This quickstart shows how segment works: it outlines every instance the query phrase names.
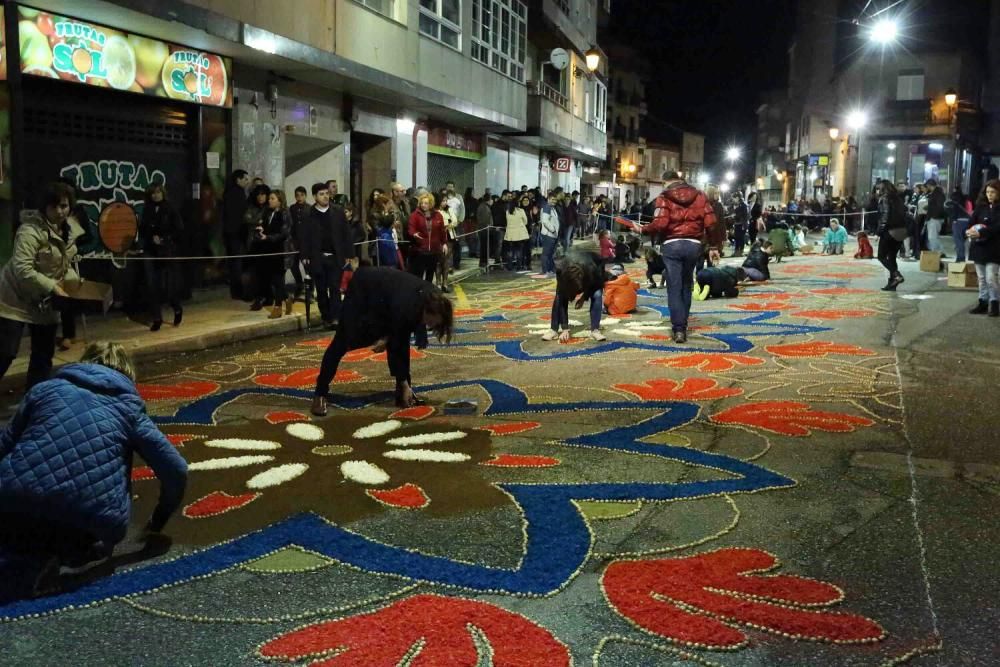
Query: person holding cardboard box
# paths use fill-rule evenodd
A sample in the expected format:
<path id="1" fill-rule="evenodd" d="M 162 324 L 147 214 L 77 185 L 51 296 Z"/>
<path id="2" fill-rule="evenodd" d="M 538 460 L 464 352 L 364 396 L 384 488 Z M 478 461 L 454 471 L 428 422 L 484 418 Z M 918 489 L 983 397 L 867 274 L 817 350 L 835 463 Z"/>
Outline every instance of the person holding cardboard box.
<path id="1" fill-rule="evenodd" d="M 79 278 L 72 264 L 77 251 L 67 220 L 75 200 L 73 188 L 59 182 L 48 184 L 44 192 L 41 211 L 22 211 L 20 225 L 15 236 L 12 256 L 0 273 L 0 379 L 4 376 L 17 355 L 25 325 L 30 330 L 31 350 L 27 378 L 27 389 L 47 379 L 53 364 L 56 334 L 60 317 L 59 301 L 68 297 L 65 286 L 78 284 Z"/>
<path id="2" fill-rule="evenodd" d="M 969 313 L 974 314 L 988 314 L 992 317 L 1000 317 L 1000 180 L 993 179 L 987 183 L 978 201 L 966 235 L 972 241 L 970 245 L 970 258 L 974 262 L 979 282 L 979 302 Z"/>

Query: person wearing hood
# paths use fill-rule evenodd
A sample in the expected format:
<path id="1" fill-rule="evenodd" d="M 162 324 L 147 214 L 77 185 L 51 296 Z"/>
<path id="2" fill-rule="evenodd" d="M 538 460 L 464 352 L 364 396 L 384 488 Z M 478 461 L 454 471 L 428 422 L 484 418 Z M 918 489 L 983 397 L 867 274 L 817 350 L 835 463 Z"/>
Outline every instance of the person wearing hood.
<path id="1" fill-rule="evenodd" d="M 53 183 L 45 188 L 41 210 L 22 211 L 20 224 L 14 239 L 12 256 L 0 272 L 0 379 L 17 356 L 25 326 L 30 330 L 31 350 L 27 376 L 27 389 L 47 379 L 52 367 L 57 329 L 60 318 L 59 302 L 68 297 L 65 287 L 77 284 L 79 279 L 72 263 L 77 251 L 68 220 L 74 201 L 73 189 L 63 183 Z"/>
<path id="2" fill-rule="evenodd" d="M 187 463 L 147 415 L 135 384 L 132 363 L 122 346 L 114 343 L 93 343 L 85 350 L 81 362 L 61 368 L 53 379 L 38 384 L 27 393 L 13 417 L 0 434 L 0 596 L 20 596 L 50 592 L 60 573 L 76 572 L 110 556 L 114 545 L 124 539 L 131 519 L 133 455 L 138 453 L 160 483 L 159 502 L 145 526 L 144 539 L 160 532 L 182 501 L 187 480 Z M 33 576 L 23 576 L 26 567 Z"/>
<path id="3" fill-rule="evenodd" d="M 575 245 L 556 263 L 556 294 L 553 301 L 549 330 L 542 335 L 543 341 L 551 341 L 557 338 L 564 344 L 573 338 L 569 328 L 568 305 L 575 300 L 575 308 L 580 309 L 586 301 L 590 300 L 590 328 L 589 337 L 598 342 L 607 340 L 600 330 L 600 324 L 603 306 L 603 292 L 607 277 L 604 263 L 594 243 Z"/>
<path id="4" fill-rule="evenodd" d="M 663 176 L 667 186 L 657 199 L 655 216 L 652 223 L 641 228 L 641 233 L 649 235 L 661 235 L 664 239 L 661 252 L 666 269 L 669 308 L 674 342 L 680 344 L 687 342 L 687 328 L 692 299 L 695 269 L 702 252 L 702 242 L 706 234 L 717 222 L 715 213 L 705 194 L 687 183 L 674 172 L 669 172 Z M 635 224 L 626 221 L 633 229 Z"/>

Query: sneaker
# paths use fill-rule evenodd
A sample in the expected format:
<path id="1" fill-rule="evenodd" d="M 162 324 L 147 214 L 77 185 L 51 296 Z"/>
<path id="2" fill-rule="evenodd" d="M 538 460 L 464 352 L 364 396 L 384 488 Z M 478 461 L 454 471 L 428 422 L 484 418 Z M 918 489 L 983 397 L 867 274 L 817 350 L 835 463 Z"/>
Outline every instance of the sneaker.
<path id="1" fill-rule="evenodd" d="M 595 329 L 590 332 L 590 336 L 594 341 L 602 342 L 607 340 L 606 336 L 603 335 L 599 329 Z"/>
<path id="2" fill-rule="evenodd" d="M 552 341 L 556 339 L 559 334 L 555 331 L 550 329 L 545 332 L 542 336 L 542 341 Z"/>
<path id="3" fill-rule="evenodd" d="M 696 284 L 693 293 L 695 298 L 699 301 L 705 301 L 709 297 L 711 286 L 707 284 L 703 286 Z"/>

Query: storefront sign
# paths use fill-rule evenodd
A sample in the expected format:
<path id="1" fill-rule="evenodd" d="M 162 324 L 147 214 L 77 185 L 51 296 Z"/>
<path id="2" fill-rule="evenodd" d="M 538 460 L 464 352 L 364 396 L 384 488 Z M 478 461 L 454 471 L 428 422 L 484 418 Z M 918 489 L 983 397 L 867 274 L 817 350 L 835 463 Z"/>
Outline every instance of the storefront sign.
<path id="1" fill-rule="evenodd" d="M 569 173 L 572 168 L 572 160 L 568 157 L 559 157 L 554 159 L 553 159 L 551 164 L 553 171 L 563 173 Z"/>
<path id="2" fill-rule="evenodd" d="M 428 153 L 478 160 L 483 157 L 483 150 L 482 137 L 475 135 L 469 135 L 446 128 L 431 128 L 428 132 Z"/>
<path id="3" fill-rule="evenodd" d="M 19 6 L 20 67 L 23 74 L 59 79 L 125 91 L 214 106 L 228 107 L 232 106 L 231 62 L 228 58 L 74 19 Z"/>

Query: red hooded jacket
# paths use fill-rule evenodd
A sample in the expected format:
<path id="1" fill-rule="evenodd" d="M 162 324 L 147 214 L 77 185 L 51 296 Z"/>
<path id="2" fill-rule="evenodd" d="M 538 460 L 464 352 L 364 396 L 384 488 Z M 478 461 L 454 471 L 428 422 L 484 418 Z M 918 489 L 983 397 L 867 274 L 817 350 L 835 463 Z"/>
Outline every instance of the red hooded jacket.
<path id="1" fill-rule="evenodd" d="M 696 188 L 682 181 L 677 181 L 666 188 L 656 200 L 654 221 L 642 228 L 642 233 L 652 235 L 661 235 L 668 239 L 689 239 L 701 241 L 706 231 L 714 226 L 717 221 L 715 212 L 704 194 Z"/>

